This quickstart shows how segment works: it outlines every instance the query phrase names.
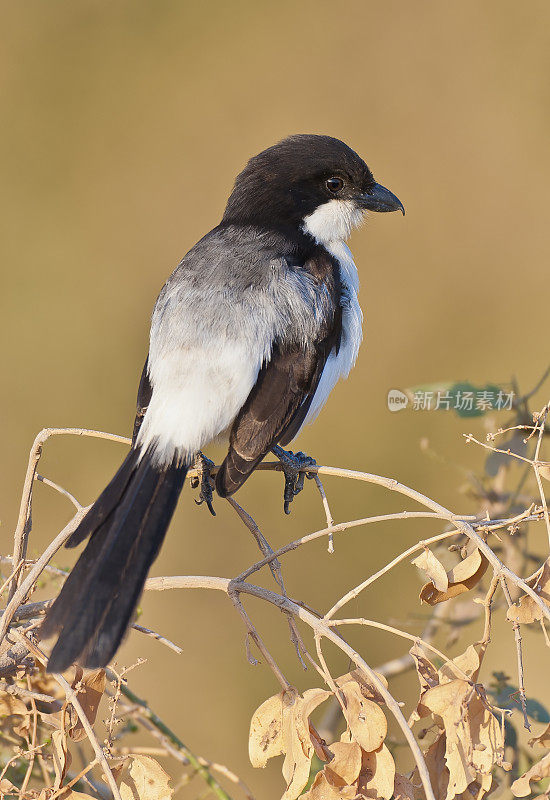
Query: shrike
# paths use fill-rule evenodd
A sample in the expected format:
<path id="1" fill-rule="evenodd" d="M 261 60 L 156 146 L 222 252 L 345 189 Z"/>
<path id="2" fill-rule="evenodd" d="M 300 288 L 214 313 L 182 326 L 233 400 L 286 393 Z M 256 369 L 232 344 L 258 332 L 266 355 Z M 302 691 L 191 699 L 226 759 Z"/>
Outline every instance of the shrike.
<path id="1" fill-rule="evenodd" d="M 358 274 L 345 240 L 368 212 L 405 211 L 397 197 L 375 181 L 369 168 L 353 150 L 337 139 L 320 135 L 298 135 L 289 137 L 252 158 L 236 180 L 221 222 L 190 250 L 162 288 L 152 315 L 149 352 L 140 381 L 132 446 L 121 467 L 68 540 L 68 548 L 89 540 L 42 625 L 43 637 L 60 632 L 49 661 L 49 671 L 62 672 L 76 661 L 87 667 L 102 667 L 112 658 L 132 618 L 149 569 L 159 551 L 189 469 L 204 446 L 223 433 L 229 436 L 229 450 L 215 478 L 216 493 L 225 498 L 238 490 L 269 451 L 282 458 L 286 476 L 285 509 L 300 486 L 299 469 L 305 463 L 282 450 L 321 409 L 339 378 L 347 376 L 357 357 L 362 335 L 362 315 L 357 296 Z M 203 479 L 201 496 L 210 504 L 208 475 Z"/>

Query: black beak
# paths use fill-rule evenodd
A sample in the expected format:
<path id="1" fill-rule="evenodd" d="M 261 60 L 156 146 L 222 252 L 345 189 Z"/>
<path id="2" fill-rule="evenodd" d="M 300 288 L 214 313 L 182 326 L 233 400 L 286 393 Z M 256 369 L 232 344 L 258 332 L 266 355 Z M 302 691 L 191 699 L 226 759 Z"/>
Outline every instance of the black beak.
<path id="1" fill-rule="evenodd" d="M 362 208 L 377 212 L 390 212 L 400 210 L 404 216 L 405 213 L 404 206 L 398 198 L 391 191 L 379 184 L 375 183 L 368 191 L 360 195 L 358 199 L 358 204 Z"/>

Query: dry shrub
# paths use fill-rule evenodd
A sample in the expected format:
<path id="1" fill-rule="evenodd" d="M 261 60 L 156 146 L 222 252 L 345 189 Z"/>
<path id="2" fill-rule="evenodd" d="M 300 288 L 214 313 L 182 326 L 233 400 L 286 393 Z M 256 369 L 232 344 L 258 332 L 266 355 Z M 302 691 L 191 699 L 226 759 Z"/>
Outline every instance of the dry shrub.
<path id="1" fill-rule="evenodd" d="M 550 542 L 550 522 L 543 484 L 550 476 L 550 464 L 541 458 L 549 406 L 531 415 L 525 397 L 517 401 L 512 421 L 482 442 L 468 434 L 466 440 L 488 450 L 487 473 L 471 485 L 480 509 L 476 516 L 462 516 L 391 478 L 328 467 L 310 467 L 327 516 L 327 526 L 273 551 L 255 521 L 232 498 L 228 501 L 255 538 L 263 557 L 235 578 L 167 577 L 148 579 L 146 590 L 208 588 L 226 592 L 246 626 L 248 660 L 258 664 L 250 649 L 254 644 L 280 688 L 251 715 L 249 750 L 252 766 L 264 768 L 271 759 L 282 758 L 283 800 L 359 800 L 363 798 L 449 800 L 532 794 L 538 782 L 550 776 L 550 753 L 535 755 L 518 744 L 518 729 L 544 722 L 543 730 L 529 740 L 529 748 L 550 748 L 550 717 L 540 700 L 528 697 L 524 679 L 521 626 L 538 627 L 550 645 L 545 626 L 550 617 L 550 561 L 528 549 L 527 527 L 544 525 Z M 0 591 L 9 595 L 0 623 L 0 738 L 1 754 L 0 795 L 21 800 L 71 800 L 113 797 L 117 800 L 164 800 L 186 785 L 198 796 L 254 798 L 244 783 L 227 768 L 196 756 L 128 686 L 128 673 L 134 668 L 85 671 L 76 666 L 64 676 L 45 674 L 46 657 L 38 637 L 40 621 L 50 601 L 33 602 L 30 598 L 39 580 L 64 577 L 48 563 L 87 511 L 64 489 L 38 475 L 37 468 L 44 443 L 53 435 L 75 434 L 125 441 L 122 437 L 77 429 L 47 429 L 39 434 L 31 451 L 12 556 L 1 559 L 8 573 Z M 324 536 L 332 551 L 334 537 L 353 527 L 418 518 L 442 520 L 442 532 L 415 544 L 348 591 L 324 614 L 292 600 L 284 589 L 283 560 L 292 551 Z M 341 613 L 348 603 L 400 565 L 409 563 L 426 577 L 418 601 L 431 610 L 421 636 L 363 616 L 349 619 Z M 330 476 L 376 484 L 417 502 L 423 511 L 406 511 L 334 524 L 320 476 Z M 291 641 L 301 662 L 312 667 L 318 678 L 302 693 L 289 683 L 243 605 L 247 594 L 280 608 L 287 620 Z M 75 505 L 75 515 L 36 562 L 26 558 L 31 522 L 32 489 L 38 478 L 66 496 Z M 348 625 L 379 629 L 409 642 L 403 656 L 373 669 L 339 632 Z M 492 619 L 496 609 L 505 608 L 517 661 L 516 682 L 503 673 L 483 674 L 484 659 L 491 645 Z M 418 680 L 418 700 L 406 718 L 391 689 L 394 677 L 412 669 Z M 333 675 L 322 648 L 327 639 L 349 658 L 352 668 L 345 675 Z M 462 653 L 451 659 L 433 643 L 446 635 L 448 647 L 461 637 L 474 636 L 478 616 L 483 623 L 482 635 L 468 641 Z M 124 735 L 137 726 L 151 734 L 152 746 L 129 749 Z M 251 575 L 270 568 L 278 591 L 267 590 L 248 581 Z M 157 759 L 171 757 L 184 766 L 175 780 Z M 510 486 L 513 462 L 524 464 L 527 472 L 516 486 Z M 136 623 L 135 629 L 180 652 L 180 647 Z M 412 760 L 407 771 L 401 766 L 407 759 L 396 758 L 396 745 L 406 744 Z M 108 719 L 100 721 L 98 711 L 102 698 L 108 697 Z M 390 718 L 402 737 L 398 743 L 387 731 Z M 279 465 L 267 463 L 260 468 L 276 470 Z"/>

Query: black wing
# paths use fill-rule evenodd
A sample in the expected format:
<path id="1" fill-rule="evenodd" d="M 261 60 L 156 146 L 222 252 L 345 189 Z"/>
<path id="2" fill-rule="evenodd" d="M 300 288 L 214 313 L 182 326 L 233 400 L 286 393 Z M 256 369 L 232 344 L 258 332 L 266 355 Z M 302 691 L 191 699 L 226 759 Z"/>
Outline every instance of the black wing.
<path id="1" fill-rule="evenodd" d="M 260 371 L 256 384 L 236 419 L 231 430 L 229 451 L 216 476 L 216 489 L 222 497 L 232 495 L 245 481 L 273 446 L 281 441 L 285 445 L 295 436 L 306 417 L 327 359 L 331 351 L 339 346 L 341 333 L 341 310 L 338 303 L 329 329 L 321 340 L 306 348 L 298 345 L 285 348 L 275 346 L 270 360 Z"/>
<path id="2" fill-rule="evenodd" d="M 136 406 L 136 413 L 132 437 L 132 445 L 135 445 L 136 440 L 144 417 L 151 399 L 152 393 L 152 389 L 148 375 L 148 357 L 143 368 L 139 385 Z"/>

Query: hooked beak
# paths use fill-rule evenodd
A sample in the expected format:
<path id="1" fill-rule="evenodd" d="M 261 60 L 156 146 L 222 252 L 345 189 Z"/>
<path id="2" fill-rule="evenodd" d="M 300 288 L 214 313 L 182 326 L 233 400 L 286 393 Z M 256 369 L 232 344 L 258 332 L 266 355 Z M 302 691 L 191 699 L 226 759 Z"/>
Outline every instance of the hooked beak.
<path id="1" fill-rule="evenodd" d="M 404 207 L 400 200 L 391 191 L 379 184 L 375 183 L 369 190 L 358 197 L 358 203 L 361 208 L 377 212 L 390 212 L 400 210 L 404 216 L 405 212 Z"/>

